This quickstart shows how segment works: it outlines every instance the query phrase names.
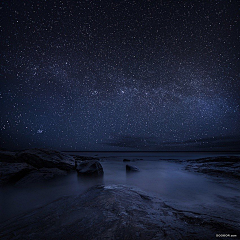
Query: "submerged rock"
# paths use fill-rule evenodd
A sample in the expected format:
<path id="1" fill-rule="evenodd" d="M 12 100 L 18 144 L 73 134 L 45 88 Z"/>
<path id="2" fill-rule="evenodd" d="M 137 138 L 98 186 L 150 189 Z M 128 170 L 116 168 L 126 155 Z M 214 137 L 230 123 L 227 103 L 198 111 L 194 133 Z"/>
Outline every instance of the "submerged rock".
<path id="1" fill-rule="evenodd" d="M 83 194 L 76 197 L 72 196 L 62 198 L 51 203 L 20 216 L 11 219 L 0 225 L 0 236 L 1 240 L 12 239 L 12 240 L 23 239 L 35 240 L 36 239 L 80 239 L 84 240 L 95 239 L 119 239 L 132 240 L 187 239 L 213 239 L 217 233 L 230 233 L 239 235 L 237 223 L 232 223 L 224 222 L 224 218 L 217 218 L 192 212 L 175 209 L 157 198 L 152 197 L 139 190 L 120 185 L 105 186 L 93 187 Z"/>
<path id="2" fill-rule="evenodd" d="M 102 166 L 99 161 L 95 160 L 88 160 L 84 161 L 78 162 L 77 163 L 76 169 L 79 174 L 90 175 L 101 175 L 103 174 L 103 170 Z"/>
<path id="3" fill-rule="evenodd" d="M 139 169 L 137 167 L 129 165 L 126 165 L 126 171 L 130 171 L 135 172 L 139 171 Z"/>
<path id="4" fill-rule="evenodd" d="M 30 149 L 32 150 L 27 150 L 19 153 L 18 152 L 17 157 L 21 162 L 25 162 L 37 168 L 57 168 L 63 170 L 68 170 L 66 171 L 73 170 L 75 167 L 75 159 L 71 156 L 67 154 L 57 151 L 53 150 L 39 149 Z"/>
<path id="5" fill-rule="evenodd" d="M 128 159 L 123 159 L 123 162 L 130 162 L 132 160 Z"/>
<path id="6" fill-rule="evenodd" d="M 35 170 L 35 168 L 25 163 L 14 163 L 0 162 L 0 185 L 8 184 L 11 183 L 15 183 L 19 180 L 24 177 L 29 173 L 34 170 Z"/>

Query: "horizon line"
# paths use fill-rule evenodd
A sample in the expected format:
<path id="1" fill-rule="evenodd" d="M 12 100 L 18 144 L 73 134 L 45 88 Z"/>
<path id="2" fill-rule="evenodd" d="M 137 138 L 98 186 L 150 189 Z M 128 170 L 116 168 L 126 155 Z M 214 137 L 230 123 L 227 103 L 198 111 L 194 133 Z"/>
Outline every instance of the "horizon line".
<path id="1" fill-rule="evenodd" d="M 214 150 L 204 151 L 200 151 L 192 150 L 188 151 L 184 150 L 185 151 L 178 150 L 180 151 L 173 151 L 175 150 L 171 151 L 167 150 L 168 151 L 143 151 L 139 150 L 133 151 L 127 150 L 129 151 L 124 151 L 110 150 L 112 151 L 106 150 L 107 151 L 103 150 L 98 151 L 96 150 L 93 151 L 89 150 L 60 150 L 63 152 L 240 152 L 240 150 L 228 151 L 220 151 Z"/>

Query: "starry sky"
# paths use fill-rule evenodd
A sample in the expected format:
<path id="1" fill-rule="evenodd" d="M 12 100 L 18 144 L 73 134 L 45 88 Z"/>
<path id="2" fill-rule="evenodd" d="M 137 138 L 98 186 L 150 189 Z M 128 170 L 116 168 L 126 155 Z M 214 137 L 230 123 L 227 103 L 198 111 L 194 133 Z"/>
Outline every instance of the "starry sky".
<path id="1" fill-rule="evenodd" d="M 240 118 L 239 45 L 239 4 L 237 0 L 181 0 L 98 0 L 1 0 L 0 5 L 1 56 L 0 67 L 0 148 L 19 149 L 41 147 L 62 150 L 97 151 L 183 151 L 199 151 L 218 150 L 225 151 L 240 150 Z"/>

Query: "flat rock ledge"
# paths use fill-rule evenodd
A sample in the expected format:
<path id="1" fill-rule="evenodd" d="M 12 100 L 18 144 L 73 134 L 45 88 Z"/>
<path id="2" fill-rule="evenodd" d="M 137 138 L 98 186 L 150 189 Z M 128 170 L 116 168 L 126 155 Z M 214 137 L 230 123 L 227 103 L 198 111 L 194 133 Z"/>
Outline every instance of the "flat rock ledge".
<path id="1" fill-rule="evenodd" d="M 41 149 L 31 149 L 17 152 L 4 151 L 0 151 L 0 187 L 9 184 L 15 184 L 21 186 L 37 183 L 52 179 L 58 176 L 62 176 L 67 174 L 67 172 L 76 170 L 76 166 L 79 161 L 87 163 L 88 161 L 93 160 L 97 161 L 97 158 L 74 156 L 61 152 L 53 150 Z M 96 164 L 89 167 L 88 171 L 96 172 L 96 170 L 99 174 L 102 170 L 101 164 L 97 162 Z"/>
<path id="2" fill-rule="evenodd" d="M 71 239 L 94 240 L 109 239 L 113 240 L 122 239 L 128 240 L 169 239 L 215 239 L 216 233 L 240 234 L 237 223 L 227 222 L 222 219 L 215 219 L 209 216 L 197 213 L 178 210 L 166 204 L 161 200 L 148 195 L 142 191 L 121 185 L 111 185 L 109 186 L 98 186 L 91 188 L 83 194 L 76 197 L 72 196 L 62 198 L 40 208 L 38 208 L 26 214 L 11 219 L 0 225 L 0 239 L 5 240 L 9 239 L 14 240 L 26 239 L 30 240 L 55 239 Z"/>
<path id="3" fill-rule="evenodd" d="M 228 178 L 238 180 L 240 180 L 240 157 L 238 156 L 219 156 L 217 157 L 211 157 L 196 159 L 192 159 L 184 161 L 181 162 L 185 164 L 185 169 L 189 171 L 197 172 L 213 176 L 214 177 Z"/>

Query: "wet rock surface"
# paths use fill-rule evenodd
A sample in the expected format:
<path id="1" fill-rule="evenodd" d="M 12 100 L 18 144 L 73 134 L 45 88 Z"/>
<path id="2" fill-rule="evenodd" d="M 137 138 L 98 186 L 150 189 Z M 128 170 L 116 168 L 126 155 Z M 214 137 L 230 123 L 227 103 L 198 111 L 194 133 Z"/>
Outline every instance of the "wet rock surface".
<path id="1" fill-rule="evenodd" d="M 138 172 L 139 170 L 137 167 L 129 165 L 126 165 L 126 171 L 129 172 Z"/>
<path id="2" fill-rule="evenodd" d="M 103 175 L 103 168 L 99 161 L 95 160 L 84 160 L 86 161 L 81 161 L 77 162 L 76 169 L 78 173 L 78 174 L 89 175 L 95 175 L 100 176 L 98 175 Z"/>
<path id="3" fill-rule="evenodd" d="M 220 156 L 218 157 L 213 157 L 196 159 L 186 160 L 185 163 L 186 164 L 185 169 L 191 171 L 207 174 L 216 177 L 232 178 L 238 180 L 240 180 L 240 157 L 236 156 Z"/>
<path id="4" fill-rule="evenodd" d="M 81 239 L 85 240 L 100 239 L 141 239 L 147 240 L 152 239 L 215 239 L 216 233 L 220 233 L 239 234 L 237 223 L 224 221 L 224 219 L 216 219 L 207 215 L 202 215 L 198 213 L 184 211 L 176 209 L 166 204 L 161 200 L 135 189 L 121 185 L 111 185 L 106 187 L 102 186 L 93 187 L 83 194 L 76 197 L 71 196 L 62 198 L 49 204 L 18 217 L 9 220 L 0 226 L 0 239 Z"/>

